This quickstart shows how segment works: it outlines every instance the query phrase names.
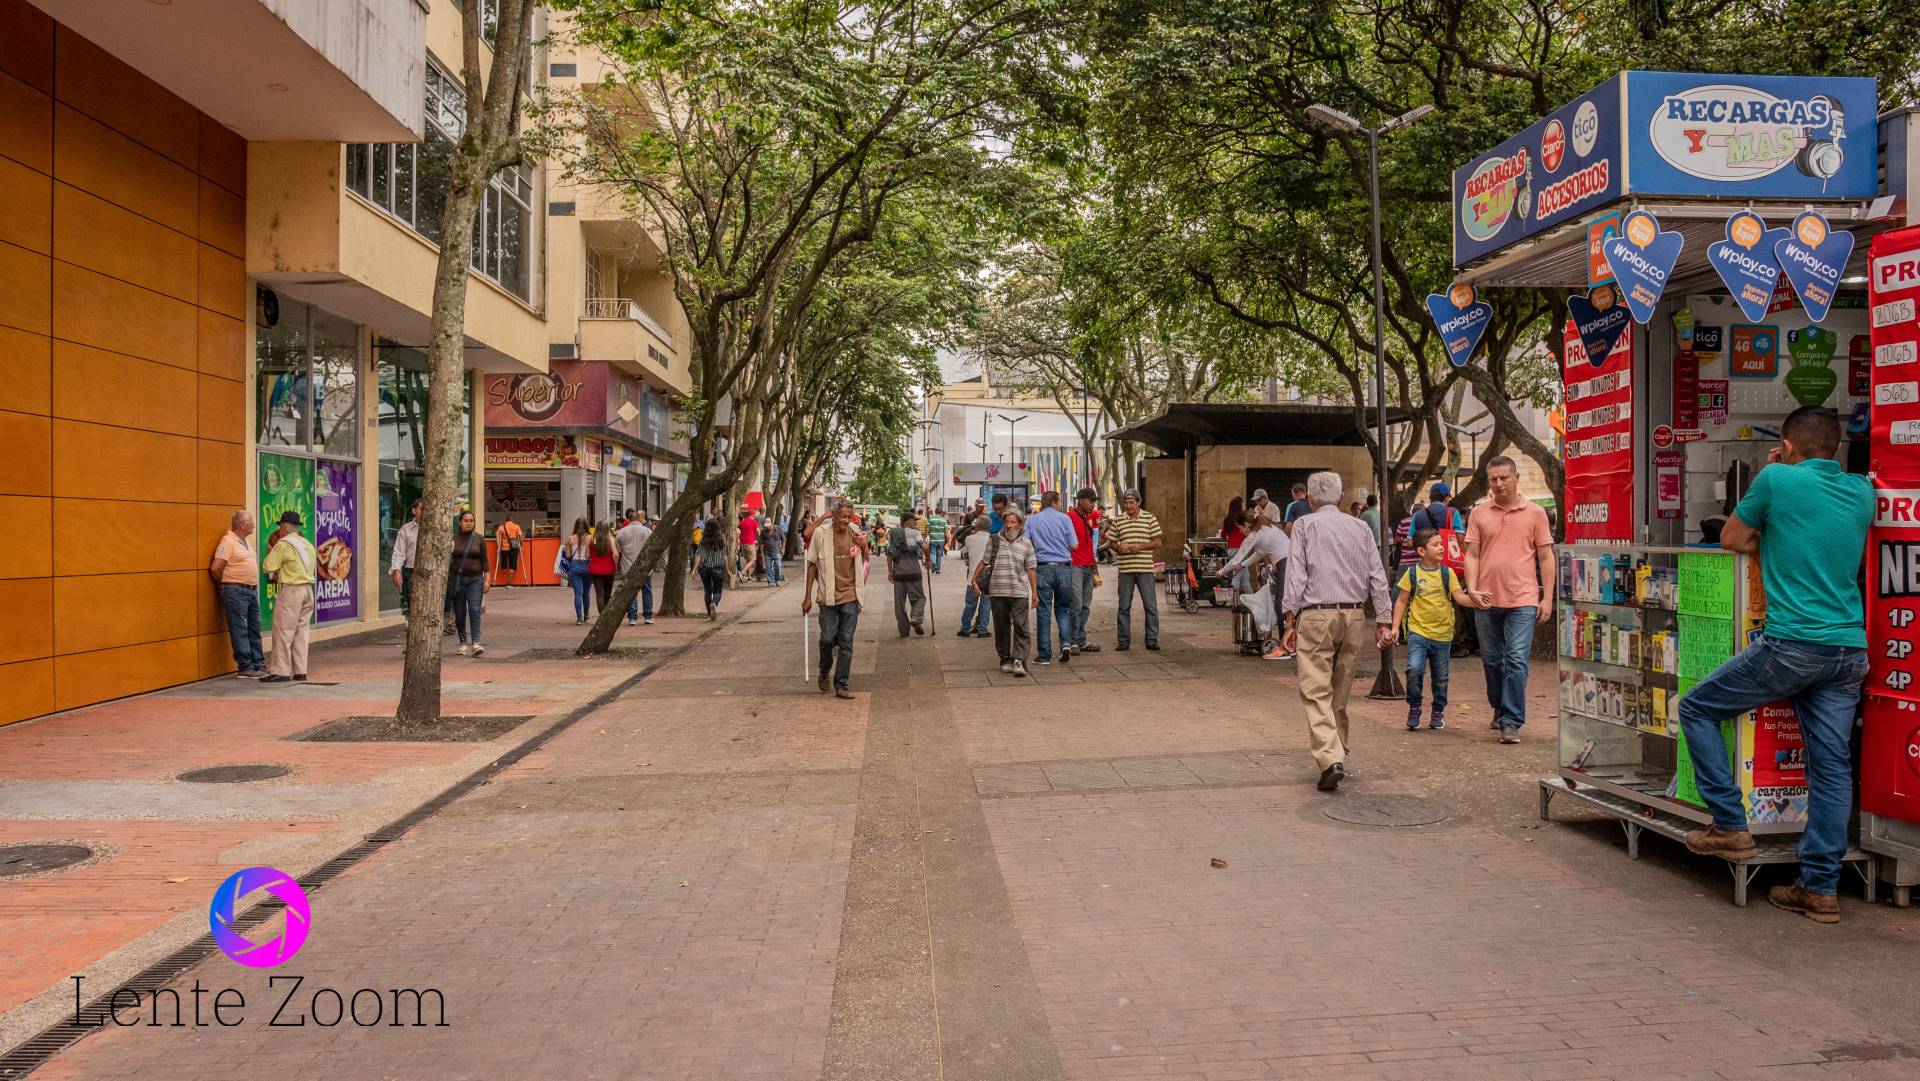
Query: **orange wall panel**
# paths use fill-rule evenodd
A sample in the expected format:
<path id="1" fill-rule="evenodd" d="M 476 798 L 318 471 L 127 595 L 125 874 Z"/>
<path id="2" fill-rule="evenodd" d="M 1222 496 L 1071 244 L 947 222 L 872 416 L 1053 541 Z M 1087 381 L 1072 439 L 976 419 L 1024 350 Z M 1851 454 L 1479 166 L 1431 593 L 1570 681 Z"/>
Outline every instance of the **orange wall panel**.
<path id="1" fill-rule="evenodd" d="M 52 583 L 47 578 L 29 579 L 0 579 L 0 611 L 7 612 L 7 618 L 0 621 L 0 664 L 51 656 L 53 652 Z"/>
<path id="2" fill-rule="evenodd" d="M 227 318 L 201 308 L 198 313 L 198 370 L 203 373 L 238 381 L 246 378 L 246 351 L 245 324 L 239 320 Z"/>
<path id="3" fill-rule="evenodd" d="M 57 340 L 54 344 L 53 415 L 60 418 L 87 421 L 102 425 L 133 428 L 190 436 L 198 434 L 197 374 L 190 370 Z"/>
<path id="4" fill-rule="evenodd" d="M 229 504 L 236 507 L 248 505 L 252 502 L 246 489 L 245 445 L 203 440 L 197 441 L 199 482 L 196 501 L 203 504 Z"/>
<path id="5" fill-rule="evenodd" d="M 0 409 L 45 415 L 51 411 L 51 339 L 47 336 L 0 326 Z"/>
<path id="6" fill-rule="evenodd" d="M 69 654 L 186 637 L 197 634 L 196 591 L 212 589 L 204 573 L 181 571 L 59 577 L 53 580 L 55 654 Z"/>
<path id="7" fill-rule="evenodd" d="M 199 173 L 236 195 L 244 195 L 247 189 L 248 144 L 241 136 L 203 114 L 200 118 L 199 158 Z"/>
<path id="8" fill-rule="evenodd" d="M 221 313 L 236 319 L 244 319 L 248 312 L 248 293 L 243 260 L 202 243 L 199 247 L 199 305 L 203 308 Z"/>
<path id="9" fill-rule="evenodd" d="M 220 616 L 218 623 L 220 629 L 216 632 L 205 633 L 196 637 L 195 641 L 198 657 L 198 678 L 204 679 L 220 676 L 235 671 L 230 637 L 225 630 L 224 616 Z M 213 604 L 212 609 L 218 614 L 218 604 Z"/>
<path id="10" fill-rule="evenodd" d="M 0 411 L 0 460 L 6 463 L 5 468 L 0 468 L 0 495 L 49 495 L 52 490 L 52 456 L 51 421 L 45 416 Z"/>
<path id="11" fill-rule="evenodd" d="M 187 369 L 197 368 L 197 319 L 190 304 L 69 264 L 57 261 L 54 268 L 54 337 L 145 358 Z"/>
<path id="12" fill-rule="evenodd" d="M 245 257 L 245 209 L 243 197 L 228 190 L 207 179 L 201 178 L 199 190 L 199 218 L 198 239 L 232 255 Z"/>
<path id="13" fill-rule="evenodd" d="M 0 242 L 0 325 L 42 334 L 50 333 L 52 302 L 50 281 L 51 263 L 48 257 L 19 246 Z"/>
<path id="14" fill-rule="evenodd" d="M 54 188 L 53 226 L 59 259 L 180 300 L 193 302 L 197 289 L 194 266 L 198 245 L 191 237 L 62 183 Z"/>
<path id="15" fill-rule="evenodd" d="M 54 177 L 191 236 L 197 228 L 198 178 L 192 171 L 60 102 L 54 107 Z"/>
<path id="16" fill-rule="evenodd" d="M 190 169 L 197 168 L 200 115 L 196 109 L 88 40 L 63 27 L 56 28 L 54 97 Z"/>
<path id="17" fill-rule="evenodd" d="M 194 438 L 60 419 L 53 422 L 55 461 L 53 495 L 76 498 L 156 501 L 186 503 L 196 503 L 198 460 Z"/>
<path id="18" fill-rule="evenodd" d="M 52 174 L 52 100 L 50 96 L 9 75 L 0 74 L 0 156 L 9 157 L 43 173 Z M 4 42 L 4 31 L 0 29 L 0 42 Z"/>
<path id="19" fill-rule="evenodd" d="M 4 544 L 0 544 L 0 579 L 44 577 L 52 573 L 52 549 L 51 500 L 46 497 L 22 496 L 0 496 L 0 538 L 4 538 Z M 10 616 L 4 604 L 0 602 L 0 625 Z"/>
<path id="20" fill-rule="evenodd" d="M 52 560 L 52 573 L 61 576 L 95 575 L 163 571 L 197 571 L 204 568 L 212 553 L 198 550 L 197 508 L 191 504 L 58 498 L 52 501 L 53 536 L 60 539 Z"/>
<path id="21" fill-rule="evenodd" d="M 0 0 L 0 70 L 13 75 L 46 92 L 51 92 L 54 24 L 52 19 L 23 0 Z"/>
<path id="22" fill-rule="evenodd" d="M 0 206 L 6 210 L 0 214 L 0 241 L 17 245 L 42 254 L 50 254 L 52 241 L 51 181 L 47 174 L 0 155 Z"/>
<path id="23" fill-rule="evenodd" d="M 37 716 L 54 711 L 53 676 L 53 660 L 44 659 L 0 665 L 0 725 Z"/>
<path id="24" fill-rule="evenodd" d="M 198 375 L 199 435 L 203 438 L 238 444 L 246 441 L 245 411 L 246 407 L 246 391 L 244 385 L 238 381 L 207 375 Z"/>
<path id="25" fill-rule="evenodd" d="M 198 655 L 194 637 L 183 638 L 85 653 L 57 656 L 54 660 L 54 709 L 66 709 L 161 688 L 193 679 L 198 669 Z"/>

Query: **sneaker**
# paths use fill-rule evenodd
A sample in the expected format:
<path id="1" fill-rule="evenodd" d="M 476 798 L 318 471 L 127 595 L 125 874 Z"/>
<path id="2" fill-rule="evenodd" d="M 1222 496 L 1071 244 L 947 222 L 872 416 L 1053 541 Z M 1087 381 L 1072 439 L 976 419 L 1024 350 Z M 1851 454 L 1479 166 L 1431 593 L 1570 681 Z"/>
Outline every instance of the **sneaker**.
<path id="1" fill-rule="evenodd" d="M 1757 856 L 1757 848 L 1752 834 L 1747 830 L 1725 830 L 1713 825 L 1706 829 L 1688 831 L 1683 840 L 1689 850 L 1699 855 L 1716 856 L 1732 861 L 1750 860 Z"/>
<path id="2" fill-rule="evenodd" d="M 1518 726 L 1510 725 L 1499 726 L 1500 734 L 1499 739 L 1500 744 L 1516 744 L 1521 743 Z"/>
<path id="3" fill-rule="evenodd" d="M 1063 649 L 1060 655 L 1059 659 L 1062 664 L 1070 663 L 1074 652 L 1070 649 Z"/>
<path id="4" fill-rule="evenodd" d="M 835 688 L 834 692 L 837 698 L 847 700 L 851 700 L 855 697 L 848 687 L 840 686 Z"/>
<path id="5" fill-rule="evenodd" d="M 955 636 L 963 638 L 972 637 L 973 635 L 971 631 L 964 629 L 955 632 Z"/>
<path id="6" fill-rule="evenodd" d="M 652 617 L 646 617 L 642 620 L 644 625 L 653 625 L 655 621 Z"/>
<path id="7" fill-rule="evenodd" d="M 1009 661 L 1000 663 L 999 670 L 1003 673 L 1011 674 L 1013 671 L 1013 661 Z"/>
<path id="8" fill-rule="evenodd" d="M 458 650 L 459 654 L 463 656 L 467 656 L 471 655 L 472 647 L 464 642 L 459 645 Z"/>
<path id="9" fill-rule="evenodd" d="M 1051 666 L 1053 661 L 1049 658 L 1039 658 L 1036 663 L 1040 666 Z"/>
<path id="10" fill-rule="evenodd" d="M 1445 726 L 1444 720 L 1437 712 L 1431 719 L 1429 726 L 1429 730 L 1435 731 L 1444 730 Z"/>
<path id="11" fill-rule="evenodd" d="M 1130 645 L 1122 643 L 1123 644 L 1117 644 L 1115 648 L 1115 652 L 1124 652 L 1129 651 Z"/>
<path id="12" fill-rule="evenodd" d="M 638 621 L 630 617 L 627 621 L 627 625 L 630 627 L 636 626 L 638 625 Z"/>
<path id="13" fill-rule="evenodd" d="M 1295 659 L 1296 654 L 1282 651 L 1277 645 L 1270 651 L 1263 655 L 1263 659 L 1273 661 L 1287 661 Z"/>
<path id="14" fill-rule="evenodd" d="M 1418 731 L 1420 727 L 1421 718 L 1419 709 L 1411 709 L 1406 722 L 1406 727 L 1408 731 Z"/>
<path id="15" fill-rule="evenodd" d="M 266 683 L 277 683 L 290 682 L 292 677 L 284 675 L 272 674 L 262 678 L 261 682 Z"/>
<path id="16" fill-rule="evenodd" d="M 1770 903 L 1781 909 L 1801 914 L 1817 923 L 1834 924 L 1840 922 L 1839 907 L 1835 895 L 1818 894 L 1808 891 L 1797 883 L 1790 886 L 1775 886 L 1770 889 L 1768 897 Z"/>
<path id="17" fill-rule="evenodd" d="M 1087 653 L 1091 652 L 1096 653 L 1100 651 L 1101 647 L 1096 644 L 1084 644 L 1075 647 L 1077 653 Z"/>
<path id="18" fill-rule="evenodd" d="M 481 656 L 485 651 L 484 646 L 477 642 L 472 645 L 470 656 L 475 657 Z"/>
<path id="19" fill-rule="evenodd" d="M 1012 674 L 1022 678 L 1026 677 L 1028 673 L 1024 662 L 1017 660 L 1012 663 Z"/>
<path id="20" fill-rule="evenodd" d="M 819 676 L 818 683 L 818 689 L 823 693 L 828 692 L 831 688 L 829 676 L 823 673 Z"/>
<path id="21" fill-rule="evenodd" d="M 235 674 L 236 678 L 245 679 L 259 679 L 266 675 L 265 671 L 254 669 L 239 670 Z"/>

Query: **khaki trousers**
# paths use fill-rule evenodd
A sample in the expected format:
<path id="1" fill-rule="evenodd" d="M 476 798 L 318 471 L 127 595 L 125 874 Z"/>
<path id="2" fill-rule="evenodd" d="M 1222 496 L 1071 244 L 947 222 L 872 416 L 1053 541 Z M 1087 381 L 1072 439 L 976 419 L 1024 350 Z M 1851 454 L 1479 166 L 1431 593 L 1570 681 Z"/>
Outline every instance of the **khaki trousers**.
<path id="1" fill-rule="evenodd" d="M 307 674 L 309 638 L 309 625 L 315 606 L 313 587 L 309 585 L 276 585 L 272 634 L 273 649 L 269 659 L 269 673 L 284 676 Z"/>
<path id="2" fill-rule="evenodd" d="M 1302 611 L 1297 618 L 1297 669 L 1300 698 L 1307 716 L 1311 749 L 1317 765 L 1322 770 L 1347 758 L 1349 730 L 1348 704 L 1361 635 L 1369 620 L 1364 609 L 1315 609 Z"/>

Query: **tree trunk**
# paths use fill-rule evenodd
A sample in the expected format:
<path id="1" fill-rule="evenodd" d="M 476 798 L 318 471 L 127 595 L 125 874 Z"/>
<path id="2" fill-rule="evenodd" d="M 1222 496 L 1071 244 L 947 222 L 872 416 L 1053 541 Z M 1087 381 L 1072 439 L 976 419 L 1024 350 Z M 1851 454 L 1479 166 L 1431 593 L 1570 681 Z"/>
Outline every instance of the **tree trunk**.
<path id="1" fill-rule="evenodd" d="M 457 399 L 464 387 L 464 322 L 467 276 L 472 244 L 472 222 L 487 181 L 464 161 L 464 152 L 456 148 L 443 223 L 447 223 L 436 269 L 428 347 L 428 431 L 421 522 L 409 603 L 409 619 L 400 699 L 395 718 L 405 724 L 438 721 L 441 710 L 441 664 L 443 616 L 459 487 L 458 469 L 463 436 Z"/>

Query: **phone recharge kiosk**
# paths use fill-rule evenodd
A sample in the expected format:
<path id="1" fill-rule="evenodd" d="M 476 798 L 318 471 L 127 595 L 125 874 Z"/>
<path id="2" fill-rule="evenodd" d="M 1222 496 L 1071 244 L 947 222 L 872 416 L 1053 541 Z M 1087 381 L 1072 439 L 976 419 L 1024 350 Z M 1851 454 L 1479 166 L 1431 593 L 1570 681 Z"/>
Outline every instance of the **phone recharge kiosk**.
<path id="1" fill-rule="evenodd" d="M 1559 774 L 1542 781 L 1542 817 L 1553 799 L 1571 799 L 1619 818 L 1634 852 L 1647 829 L 1675 838 L 1708 821 L 1677 714 L 1677 700 L 1764 628 L 1767 602 L 1756 559 L 1720 550 L 1718 533 L 1779 438 L 1779 422 L 1799 405 L 1830 405 L 1847 421 L 1840 461 L 1856 472 L 1894 468 L 1883 446 L 1900 445 L 1914 464 L 1901 483 L 1920 498 L 1920 368 L 1882 390 L 1881 319 L 1913 318 L 1912 306 L 1868 309 L 1868 256 L 1904 223 L 1908 114 L 1880 118 L 1873 79 L 1624 71 L 1455 170 L 1452 195 L 1456 278 L 1428 304 L 1454 362 L 1470 358 L 1502 286 L 1564 290 L 1568 315 L 1562 334 L 1565 484 L 1558 592 Z M 1781 701 L 1727 723 L 1725 736 L 1761 856 L 1733 867 L 1735 902 L 1743 903 L 1756 863 L 1789 862 L 1806 816 L 1805 756 L 1792 706 Z M 1886 617 L 1914 623 L 1910 694 L 1875 694 L 1862 743 L 1867 781 L 1889 790 L 1862 801 L 1920 854 L 1920 729 L 1920 564 L 1910 609 Z M 1912 424 L 1882 431 L 1882 403 L 1899 402 Z M 1873 893 L 1872 856 L 1853 849 L 1847 859 Z M 1920 559 L 1920 520 L 1904 525 Z M 1878 145 L 1890 145 L 1884 187 Z"/>

